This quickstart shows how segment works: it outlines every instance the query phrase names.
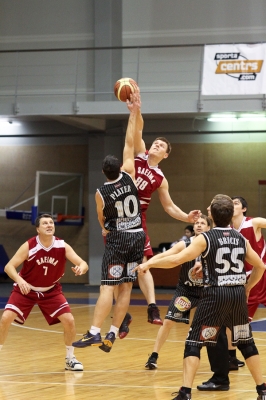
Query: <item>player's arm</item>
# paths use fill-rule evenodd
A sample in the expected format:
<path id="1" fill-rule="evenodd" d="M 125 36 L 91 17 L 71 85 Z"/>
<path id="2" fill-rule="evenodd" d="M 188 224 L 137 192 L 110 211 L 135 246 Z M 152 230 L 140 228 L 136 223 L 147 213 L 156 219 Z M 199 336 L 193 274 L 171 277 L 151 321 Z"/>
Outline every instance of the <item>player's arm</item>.
<path id="1" fill-rule="evenodd" d="M 191 244 L 180 252 L 176 254 L 172 254 L 168 255 L 169 250 L 161 254 L 162 257 L 156 259 L 157 256 L 153 257 L 145 263 L 139 265 L 136 270 L 141 273 L 145 273 L 148 269 L 153 268 L 173 268 L 185 262 L 190 261 L 197 258 L 206 248 L 206 242 L 203 235 L 201 233 L 198 237 L 193 240 Z"/>
<path id="2" fill-rule="evenodd" d="M 159 187 L 157 191 L 159 196 L 159 199 L 165 211 L 172 217 L 176 219 L 181 221 L 193 223 L 197 221 L 201 214 L 201 210 L 194 210 L 189 212 L 191 213 L 188 214 L 182 211 L 179 207 L 175 205 L 170 196 L 169 192 L 169 188 L 168 181 L 164 178 L 160 187 Z"/>
<path id="3" fill-rule="evenodd" d="M 158 254 L 152 257 L 153 259 L 154 260 L 159 261 L 159 260 L 164 258 L 165 256 L 169 256 L 177 254 L 183 250 L 186 246 L 184 241 L 182 240 L 176 244 L 171 248 L 164 252 Z"/>
<path id="4" fill-rule="evenodd" d="M 29 246 L 27 241 L 17 250 L 15 254 L 6 265 L 4 269 L 4 270 L 11 279 L 18 284 L 19 287 L 22 294 L 26 294 L 30 292 L 31 288 L 29 284 L 18 274 L 17 269 L 24 261 L 28 259 Z"/>
<path id="5" fill-rule="evenodd" d="M 255 218 L 253 218 L 252 221 L 253 226 L 255 234 L 261 235 L 261 230 L 262 228 L 266 228 L 266 220 L 265 218 L 257 217 Z"/>
<path id="6" fill-rule="evenodd" d="M 123 153 L 123 164 L 121 168 L 121 170 L 125 171 L 125 172 L 129 173 L 133 180 L 135 181 L 135 176 L 134 155 L 134 137 L 136 121 L 136 109 L 133 108 L 129 116 L 126 134 L 125 139 L 125 143 Z M 134 100 L 132 95 L 131 96 L 133 106 L 134 104 Z"/>
<path id="7" fill-rule="evenodd" d="M 143 118 L 141 112 L 141 100 L 139 88 L 138 87 L 135 89 L 134 98 L 134 103 L 133 105 L 132 101 L 127 101 L 127 106 L 131 113 L 133 107 L 135 106 L 136 108 L 136 118 L 134 134 L 134 155 L 140 154 L 141 153 L 145 153 L 146 149 L 145 143 L 143 140 L 142 136 L 144 124 Z"/>
<path id="8" fill-rule="evenodd" d="M 101 196 L 99 192 L 97 190 L 95 196 L 96 205 L 96 209 L 99 223 L 102 229 L 103 236 L 104 235 L 106 235 L 109 231 L 106 230 L 104 226 L 105 216 L 104 218 L 103 209 L 103 201 Z"/>
<path id="9" fill-rule="evenodd" d="M 72 271 L 74 272 L 76 276 L 79 275 L 85 274 L 88 270 L 88 264 L 80 257 L 77 254 L 71 246 L 66 243 L 65 242 L 66 257 L 69 261 L 75 265 L 75 267 L 71 267 Z"/>
<path id="10" fill-rule="evenodd" d="M 252 248 L 249 242 L 247 240 L 247 250 L 245 259 L 249 264 L 253 265 L 252 271 L 249 277 L 248 281 L 246 285 L 246 290 L 247 296 L 252 288 L 258 283 L 262 276 L 265 271 L 266 268 L 264 264 L 258 255 Z"/>

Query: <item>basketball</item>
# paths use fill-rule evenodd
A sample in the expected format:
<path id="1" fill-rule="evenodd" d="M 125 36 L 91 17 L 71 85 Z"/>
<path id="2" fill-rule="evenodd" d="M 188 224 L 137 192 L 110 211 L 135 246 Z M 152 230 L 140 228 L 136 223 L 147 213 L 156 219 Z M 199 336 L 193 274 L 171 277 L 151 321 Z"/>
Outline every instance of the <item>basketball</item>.
<path id="1" fill-rule="evenodd" d="M 114 93 L 117 99 L 123 102 L 125 102 L 128 100 L 130 100 L 130 94 L 134 93 L 135 91 L 136 86 L 138 86 L 136 82 L 132 79 L 130 78 L 121 78 L 115 83 L 114 88 Z"/>

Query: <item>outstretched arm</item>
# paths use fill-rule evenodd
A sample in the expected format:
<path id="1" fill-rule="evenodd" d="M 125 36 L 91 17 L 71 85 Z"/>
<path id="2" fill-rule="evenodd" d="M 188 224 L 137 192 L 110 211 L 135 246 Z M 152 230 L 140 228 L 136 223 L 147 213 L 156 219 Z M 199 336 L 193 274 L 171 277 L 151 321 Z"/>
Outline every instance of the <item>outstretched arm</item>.
<path id="1" fill-rule="evenodd" d="M 180 252 L 176 254 L 169 253 L 171 249 L 161 254 L 161 257 L 156 258 L 157 256 L 153 257 L 145 263 L 141 264 L 134 269 L 141 274 L 145 273 L 148 269 L 153 268 L 173 268 L 185 262 L 190 261 L 197 258 L 206 248 L 206 241 L 201 233 L 197 238 L 195 238 L 189 246 Z"/>
<path id="2" fill-rule="evenodd" d="M 138 100 L 137 102 L 135 127 L 134 138 L 134 155 L 140 154 L 141 153 L 145 153 L 146 149 L 145 143 L 142 138 L 142 135 L 144 123 L 143 118 L 141 112 L 141 100 L 139 88 L 137 87 L 134 94 L 135 96 Z M 129 110 L 131 112 L 134 105 L 131 101 L 127 101 L 127 105 Z"/>
<path id="3" fill-rule="evenodd" d="M 157 191 L 158 191 L 159 199 L 165 211 L 172 217 L 176 219 L 181 221 L 193 223 L 196 222 L 201 215 L 201 211 L 200 210 L 196 210 L 190 211 L 188 215 L 179 208 L 179 207 L 174 204 L 170 196 L 169 192 L 169 188 L 168 181 L 164 178 L 160 187 L 159 187 Z"/>
<path id="4" fill-rule="evenodd" d="M 124 149 L 123 152 L 123 164 L 121 169 L 129 173 L 135 182 L 135 177 L 134 154 L 134 138 L 136 131 L 136 127 L 140 105 L 140 100 L 139 93 L 137 92 L 129 96 L 131 97 L 130 102 L 127 102 L 130 113 L 126 132 Z"/>

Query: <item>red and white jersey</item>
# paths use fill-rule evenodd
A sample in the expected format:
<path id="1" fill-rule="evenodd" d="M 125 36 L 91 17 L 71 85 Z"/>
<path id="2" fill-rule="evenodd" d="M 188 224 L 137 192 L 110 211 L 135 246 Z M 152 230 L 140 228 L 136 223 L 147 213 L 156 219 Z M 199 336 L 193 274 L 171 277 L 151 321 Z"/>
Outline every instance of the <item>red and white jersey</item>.
<path id="1" fill-rule="evenodd" d="M 152 193 L 160 187 L 164 178 L 164 174 L 158 166 L 149 166 L 148 161 L 148 154 L 140 153 L 135 158 L 135 171 L 136 185 L 138 190 L 138 194 L 141 206 L 141 210 L 142 212 L 146 211 L 149 205 L 151 198 Z"/>
<path id="2" fill-rule="evenodd" d="M 252 248 L 259 256 L 263 261 L 265 265 L 266 263 L 266 246 L 265 241 L 263 235 L 261 235 L 261 238 L 257 242 L 255 235 L 253 226 L 252 221 L 253 217 L 244 217 L 240 226 L 237 230 L 240 233 L 248 240 Z M 246 271 L 251 271 L 253 267 L 249 263 L 245 262 Z"/>
<path id="3" fill-rule="evenodd" d="M 66 261 L 65 252 L 65 241 L 54 236 L 52 244 L 49 248 L 44 247 L 41 243 L 38 236 L 28 239 L 29 248 L 28 259 L 24 261 L 22 269 L 19 273 L 22 278 L 33 287 L 33 291 L 37 288 L 45 288 L 53 286 L 64 274 Z"/>

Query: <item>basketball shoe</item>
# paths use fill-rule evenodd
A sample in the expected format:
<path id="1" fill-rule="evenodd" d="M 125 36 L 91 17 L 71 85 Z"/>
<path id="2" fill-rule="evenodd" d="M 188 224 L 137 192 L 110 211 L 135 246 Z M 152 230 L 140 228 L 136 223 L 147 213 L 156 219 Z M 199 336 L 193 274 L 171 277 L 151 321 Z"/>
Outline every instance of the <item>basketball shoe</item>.
<path id="1" fill-rule="evenodd" d="M 105 352 L 110 352 L 112 348 L 113 344 L 116 339 L 115 334 L 114 332 L 108 332 L 102 344 L 99 348 Z"/>
<path id="2" fill-rule="evenodd" d="M 67 358 L 65 358 L 65 370 L 76 371 L 83 371 L 83 364 L 76 359 L 74 355 L 71 359 Z"/>
<path id="3" fill-rule="evenodd" d="M 158 307 L 154 304 L 155 305 L 149 305 L 148 308 L 147 312 L 148 314 L 148 322 L 152 324 L 161 325 L 163 325 L 163 321 L 161 320 L 159 311 Z"/>
<path id="4" fill-rule="evenodd" d="M 266 385 L 264 382 L 264 384 L 259 386 L 257 385 L 256 387 L 258 395 L 257 400 L 266 400 Z"/>
<path id="5" fill-rule="evenodd" d="M 122 339 L 126 337 L 129 332 L 129 326 L 132 321 L 132 316 L 128 313 L 127 312 L 122 323 L 119 329 L 119 338 Z"/>
<path id="6" fill-rule="evenodd" d="M 91 334 L 88 330 L 87 333 L 83 335 L 83 338 L 77 341 L 72 343 L 72 346 L 81 348 L 89 346 L 98 346 L 98 347 L 102 345 L 102 341 L 100 333 L 98 333 L 95 335 Z"/>
<path id="7" fill-rule="evenodd" d="M 157 369 L 157 358 L 159 357 L 155 357 L 152 353 L 148 359 L 148 360 L 145 365 L 145 368 L 150 370 Z"/>
<path id="8" fill-rule="evenodd" d="M 183 392 L 180 390 L 177 392 L 172 393 L 172 395 L 178 394 L 177 395 L 177 396 L 171 400 L 191 400 L 191 394 L 187 394 Z"/>

